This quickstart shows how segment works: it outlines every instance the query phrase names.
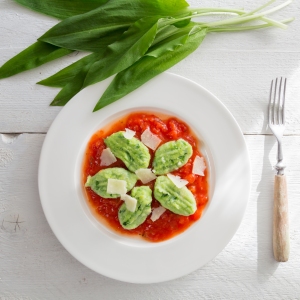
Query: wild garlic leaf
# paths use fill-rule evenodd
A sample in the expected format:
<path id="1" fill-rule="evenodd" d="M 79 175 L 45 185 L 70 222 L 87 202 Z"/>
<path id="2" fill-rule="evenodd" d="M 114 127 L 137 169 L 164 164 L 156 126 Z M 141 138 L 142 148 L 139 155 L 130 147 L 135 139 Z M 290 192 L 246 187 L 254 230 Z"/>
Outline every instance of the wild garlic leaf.
<path id="1" fill-rule="evenodd" d="M 87 12 L 96 8 L 106 3 L 109 0 L 83 0 L 85 1 L 79 0 L 14 0 L 24 6 L 35 11 L 51 16 L 55 17 L 59 19 L 64 19 L 69 17 Z"/>
<path id="2" fill-rule="evenodd" d="M 93 40 L 98 39 L 99 41 L 106 36 L 113 36 L 116 32 L 127 30 L 132 23 L 142 18 L 158 15 L 165 16 L 171 16 L 172 14 L 176 14 L 185 9 L 189 4 L 183 0 L 173 0 L 169 1 L 161 0 L 110 0 L 109 2 L 98 8 L 86 13 L 68 18 L 53 27 L 42 36 L 39 40 L 58 46 L 70 49 L 79 50 L 86 50 L 85 44 Z"/>
<path id="3" fill-rule="evenodd" d="M 117 74 L 96 105 L 93 111 L 96 111 L 121 98 L 139 87 L 154 77 L 168 69 L 183 59 L 196 50 L 206 36 L 207 29 L 202 29 L 198 26 L 195 26 L 189 31 L 193 34 L 187 34 L 187 38 L 183 44 L 183 40 L 179 40 L 177 47 L 170 47 L 170 39 L 166 44 L 162 43 L 160 46 L 161 50 L 156 49 L 156 54 L 160 53 L 160 56 L 154 57 L 151 53 L 147 54 L 134 64 L 125 70 Z M 162 51 L 164 47 L 166 51 Z"/>
<path id="4" fill-rule="evenodd" d="M 103 55 L 103 53 L 109 44 L 112 43 L 121 36 L 123 32 L 121 32 L 113 36 L 109 36 L 104 38 L 100 41 L 94 40 L 93 43 L 96 53 L 93 53 L 84 57 L 76 62 L 70 65 L 53 75 L 37 83 L 42 85 L 54 87 L 63 87 L 78 74 L 80 70 L 88 64 L 93 63 L 100 59 Z M 91 47 L 92 43 L 89 43 Z"/>
<path id="5" fill-rule="evenodd" d="M 100 53 L 96 53 L 92 54 L 80 61 L 68 67 L 68 70 L 62 71 L 54 78 L 50 78 L 45 82 L 53 86 L 55 82 L 57 86 L 57 79 L 60 79 L 59 84 L 65 83 L 64 87 L 55 98 L 51 104 L 53 106 L 61 106 L 65 104 L 82 89 L 86 86 L 102 80 L 110 76 L 123 70 L 131 65 L 146 53 L 154 39 L 158 25 L 158 17 L 147 17 L 149 18 L 144 18 L 134 23 L 127 32 L 125 32 L 120 40 L 107 47 L 107 50 Z M 66 75 L 73 75 L 73 78 L 66 79 Z"/>
<path id="6" fill-rule="evenodd" d="M 131 23 L 115 23 L 100 27 L 85 31 L 81 31 L 81 27 L 84 25 L 77 27 L 78 31 L 73 33 L 67 34 L 69 33 L 64 34 L 62 30 L 60 35 L 48 38 L 48 33 L 51 29 L 42 36 L 38 40 L 60 47 L 74 50 L 83 51 L 96 52 L 107 46 L 109 44 L 119 39 L 120 36 L 127 30 Z M 64 20 L 53 27 L 54 28 L 64 22 Z M 66 21 L 70 19 L 69 17 Z"/>
<path id="7" fill-rule="evenodd" d="M 192 34 L 192 29 L 200 27 L 194 25 L 196 25 L 197 24 L 191 22 L 189 25 L 183 28 L 179 28 L 179 29 L 175 27 L 176 29 L 175 31 L 173 30 L 172 34 L 167 35 L 166 33 L 162 32 L 158 33 L 153 44 L 149 49 L 146 54 L 148 56 L 158 57 L 164 54 L 165 52 L 170 51 L 174 51 L 178 46 L 182 46 L 186 41 L 188 37 Z"/>
<path id="8" fill-rule="evenodd" d="M 87 75 L 84 86 L 87 86 L 105 79 L 117 73 L 122 71 L 134 63 L 144 55 L 151 45 L 156 35 L 159 23 L 165 21 L 157 17 L 147 17 L 139 20 L 132 25 L 122 36 L 119 40 L 107 47 L 102 59 L 94 63 L 91 67 Z"/>
<path id="9" fill-rule="evenodd" d="M 65 85 L 57 95 L 50 105 L 53 106 L 63 106 L 78 93 L 82 89 L 84 81 L 86 77 L 86 75 L 90 66 L 90 64 L 89 64 L 84 67 L 80 69 L 78 73 Z"/>
<path id="10" fill-rule="evenodd" d="M 78 47 L 74 47 L 71 49 L 80 51 L 97 52 L 101 51 L 104 49 L 110 44 L 114 42 L 119 39 L 127 28 L 123 27 L 121 29 L 117 29 L 100 38 L 91 38 L 87 37 L 87 38 L 82 40 L 82 44 L 78 45 Z M 75 42 L 74 46 L 77 43 Z M 67 47 L 62 47 L 65 48 L 69 48 Z"/>
<path id="11" fill-rule="evenodd" d="M 22 72 L 28 70 L 35 68 L 43 64 L 51 61 L 71 53 L 73 51 L 71 50 L 61 48 L 42 42 L 36 42 L 12 58 L 3 65 L 0 69 L 0 79 L 9 77 Z"/>
<path id="12" fill-rule="evenodd" d="M 27 48 L 12 58 L 0 68 L 0 79 L 8 77 L 39 66 L 43 64 L 66 55 L 72 52 L 72 50 L 66 49 L 61 49 L 61 48 L 44 42 L 38 41 Z M 33 10 L 44 13 L 48 15 L 63 19 L 76 15 L 81 14 L 99 7 L 109 0 L 87 0 L 83 1 L 79 0 L 14 0 L 17 2 Z M 90 51 L 99 51 L 100 48 L 109 44 L 115 40 L 113 37 L 109 37 L 100 41 L 90 41 L 85 44 L 85 50 Z M 123 31 L 118 33 L 123 34 Z"/>
<path id="13" fill-rule="evenodd" d="M 103 58 L 104 51 L 92 54 L 73 64 L 73 69 L 72 65 L 62 70 L 60 74 L 56 77 L 52 78 L 49 82 L 53 84 L 53 81 L 57 83 L 59 82 L 62 86 L 62 88 L 50 105 L 53 106 L 62 106 L 66 104 L 70 100 L 79 92 L 83 89 L 83 85 L 86 78 L 88 72 L 91 66 L 94 62 Z M 67 76 L 73 77 L 68 80 Z M 62 83 L 66 83 L 63 86 Z"/>
<path id="14" fill-rule="evenodd" d="M 92 53 L 82 58 L 70 65 L 61 70 L 55 74 L 39 82 L 38 83 L 38 84 L 51 87 L 63 87 L 67 84 L 81 71 L 83 67 L 96 61 L 98 57 L 99 54 L 95 53 Z"/>

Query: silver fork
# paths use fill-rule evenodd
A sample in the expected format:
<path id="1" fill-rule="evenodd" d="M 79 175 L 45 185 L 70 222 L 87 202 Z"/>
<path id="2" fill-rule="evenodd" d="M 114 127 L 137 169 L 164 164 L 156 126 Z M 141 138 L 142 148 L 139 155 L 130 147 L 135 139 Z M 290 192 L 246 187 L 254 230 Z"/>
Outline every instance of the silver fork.
<path id="1" fill-rule="evenodd" d="M 289 233 L 288 210 L 288 205 L 287 190 L 286 177 L 284 174 L 285 165 L 283 160 L 282 143 L 282 139 L 285 126 L 285 102 L 286 84 L 287 80 L 282 78 L 279 81 L 276 77 L 275 83 L 272 79 L 270 91 L 268 113 L 268 124 L 270 128 L 277 140 L 278 145 L 277 158 L 277 163 L 275 167 L 277 171 L 277 175 L 275 175 L 274 194 L 273 223 L 273 251 L 275 259 L 280 262 L 288 261 L 290 248 L 289 243 Z"/>

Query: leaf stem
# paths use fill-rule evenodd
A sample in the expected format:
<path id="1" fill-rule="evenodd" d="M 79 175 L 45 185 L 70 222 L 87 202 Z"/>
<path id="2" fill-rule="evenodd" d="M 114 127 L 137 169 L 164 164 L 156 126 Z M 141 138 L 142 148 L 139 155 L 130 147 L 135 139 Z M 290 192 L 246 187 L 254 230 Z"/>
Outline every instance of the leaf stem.
<path id="1" fill-rule="evenodd" d="M 275 12 L 292 3 L 292 0 L 289 0 L 267 11 L 262 12 L 258 14 L 248 15 L 245 18 L 244 16 L 233 18 L 235 19 L 229 19 L 221 21 L 205 23 L 207 27 L 211 27 L 227 25 L 238 24 L 247 21 L 251 21 L 272 13 Z"/>
<path id="2" fill-rule="evenodd" d="M 230 32 L 240 31 L 253 30 L 258 29 L 265 28 L 273 26 L 272 24 L 268 23 L 266 24 L 257 25 L 249 26 L 231 27 L 220 27 L 210 28 L 209 27 L 208 32 L 225 32 L 232 31 Z M 285 24 L 292 22 L 294 19 L 295 18 L 288 18 L 290 19 L 286 19 L 279 22 L 284 25 Z"/>
<path id="3" fill-rule="evenodd" d="M 209 8 L 201 8 L 189 9 L 189 12 L 193 13 L 195 15 L 199 13 L 200 14 L 206 13 L 209 12 L 209 13 L 214 12 L 234 13 L 239 14 L 240 12 L 244 13 L 246 12 L 242 9 L 237 9 L 223 8 L 219 8 L 211 7 Z"/>
<path id="4" fill-rule="evenodd" d="M 290 4 L 294 0 L 289 0 L 266 11 L 256 14 L 258 12 L 275 2 L 277 0 L 271 0 L 263 5 L 249 12 L 245 12 L 244 10 L 235 9 L 219 8 L 210 8 L 192 9 L 188 11 L 193 14 L 187 16 L 174 18 L 164 24 L 169 25 L 176 23 L 176 22 L 203 16 L 219 14 L 234 14 L 239 16 L 228 19 L 214 22 L 198 23 L 201 26 L 210 28 L 222 26 L 227 25 L 233 25 L 240 24 L 255 20 L 260 20 L 268 24 L 263 24 L 251 26 L 251 28 L 262 28 L 272 26 L 278 27 L 282 29 L 286 29 L 288 27 L 283 23 L 266 17 L 264 16 L 277 11 Z M 242 27 L 246 29 L 246 26 Z M 240 31 L 241 29 L 237 29 Z"/>

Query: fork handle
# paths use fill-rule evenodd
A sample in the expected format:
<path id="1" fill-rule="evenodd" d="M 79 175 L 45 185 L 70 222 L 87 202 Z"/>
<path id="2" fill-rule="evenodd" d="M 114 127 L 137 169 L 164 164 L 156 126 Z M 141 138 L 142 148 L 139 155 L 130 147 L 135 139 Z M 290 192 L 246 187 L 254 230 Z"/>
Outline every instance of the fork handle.
<path id="1" fill-rule="evenodd" d="M 286 175 L 275 175 L 274 194 L 274 199 L 273 222 L 273 251 L 275 259 L 279 262 L 284 262 L 288 261 L 289 257 L 290 248 L 289 237 L 289 231 L 288 208 L 287 186 L 286 179 Z"/>

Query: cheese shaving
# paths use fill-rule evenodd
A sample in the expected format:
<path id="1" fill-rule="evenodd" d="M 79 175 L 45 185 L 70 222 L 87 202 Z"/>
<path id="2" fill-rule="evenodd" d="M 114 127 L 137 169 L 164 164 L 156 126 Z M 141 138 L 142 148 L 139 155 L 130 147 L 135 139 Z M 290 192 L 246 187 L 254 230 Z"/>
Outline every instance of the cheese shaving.
<path id="1" fill-rule="evenodd" d="M 136 211 L 137 199 L 130 196 L 126 194 L 123 195 L 121 195 L 121 198 L 124 202 L 125 200 L 125 204 L 127 209 L 128 210 L 132 212 Z"/>
<path id="2" fill-rule="evenodd" d="M 136 133 L 136 132 L 127 128 L 125 128 L 124 136 L 126 139 L 130 139 L 133 138 Z"/>
<path id="3" fill-rule="evenodd" d="M 141 141 L 149 148 L 153 150 L 157 150 L 156 149 L 161 142 L 161 139 L 157 136 L 152 133 L 149 129 L 148 127 L 142 134 L 141 137 Z"/>
<path id="4" fill-rule="evenodd" d="M 192 173 L 198 175 L 204 176 L 204 171 L 206 168 L 205 164 L 204 159 L 203 157 L 196 156 L 194 162 L 193 161 L 193 166 Z"/>
<path id="5" fill-rule="evenodd" d="M 139 169 L 134 173 L 137 175 L 138 179 L 140 179 L 141 180 L 143 184 L 145 184 L 157 178 L 157 176 L 150 170 L 152 169 Z"/>
<path id="6" fill-rule="evenodd" d="M 101 158 L 100 156 L 101 161 L 100 166 L 108 166 L 117 161 L 116 157 L 114 155 L 111 151 L 110 148 L 107 148 L 103 150 L 101 154 Z"/>
<path id="7" fill-rule="evenodd" d="M 166 210 L 164 207 L 160 206 L 161 207 L 154 208 L 151 215 L 150 219 L 154 222 L 160 218 L 161 216 Z"/>
<path id="8" fill-rule="evenodd" d="M 167 177 L 177 186 L 175 187 L 181 188 L 187 185 L 188 183 L 188 181 L 184 179 L 183 180 L 180 176 L 176 176 L 172 174 L 167 174 Z"/>
<path id="9" fill-rule="evenodd" d="M 126 186 L 127 184 L 125 180 L 112 179 L 110 178 L 108 179 L 107 188 L 107 193 L 110 194 L 119 194 L 121 195 L 126 194 L 127 190 Z"/>

